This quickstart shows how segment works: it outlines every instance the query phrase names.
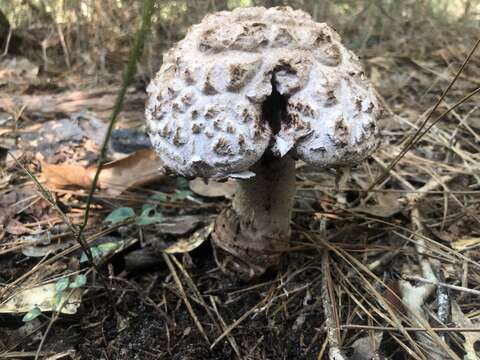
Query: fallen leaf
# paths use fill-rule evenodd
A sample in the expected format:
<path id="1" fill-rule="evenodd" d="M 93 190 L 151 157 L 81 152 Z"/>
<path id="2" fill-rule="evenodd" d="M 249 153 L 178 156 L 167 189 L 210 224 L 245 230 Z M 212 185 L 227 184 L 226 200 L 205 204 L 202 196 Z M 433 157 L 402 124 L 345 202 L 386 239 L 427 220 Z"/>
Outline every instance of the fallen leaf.
<path id="1" fill-rule="evenodd" d="M 190 252 L 202 244 L 206 240 L 213 230 L 214 226 L 214 222 L 210 223 L 210 224 L 195 232 L 191 236 L 184 238 L 180 239 L 173 244 L 162 250 L 166 253 L 170 254 L 181 253 L 185 253 Z"/>
<path id="2" fill-rule="evenodd" d="M 16 57 L 14 58 L 8 58 L 0 63 L 0 85 L 4 84 L 19 83 L 34 79 L 37 77 L 39 70 L 39 66 L 34 64 L 26 58 L 22 57 Z"/>
<path id="3" fill-rule="evenodd" d="M 161 179 L 164 175 L 161 169 L 161 163 L 155 152 L 151 149 L 143 149 L 118 160 L 107 163 L 103 166 L 99 176 L 98 187 L 111 196 L 117 196 L 129 188 L 143 185 L 149 182 Z M 61 188 L 71 186 L 78 186 L 84 188 L 90 188 L 96 170 L 96 166 L 86 167 L 86 168 L 79 165 L 64 164 L 56 165 L 42 163 L 42 175 L 47 184 L 54 187 Z"/>
<path id="4" fill-rule="evenodd" d="M 100 188 L 104 189 L 108 194 L 113 196 L 118 195 L 129 188 L 143 185 L 150 182 L 158 180 L 164 177 L 164 173 L 162 170 L 162 163 L 153 149 L 142 149 L 122 159 L 105 164 L 100 175 Z"/>
<path id="5" fill-rule="evenodd" d="M 166 234 L 175 235 L 184 235 L 191 232 L 193 230 L 201 223 L 207 220 L 204 216 L 194 215 L 186 215 L 182 216 L 178 216 L 169 218 L 165 218 L 163 222 L 155 225 L 155 232 Z"/>
<path id="6" fill-rule="evenodd" d="M 464 337 L 464 349 L 466 353 L 465 360 L 478 360 L 475 349 L 475 345 L 480 341 L 480 332 L 460 332 Z M 467 328 L 475 327 L 480 328 L 479 324 L 474 324 L 468 317 L 463 314 L 460 307 L 456 301 L 452 300 L 451 306 L 452 318 L 453 323 L 460 327 L 469 327 Z"/>
<path id="7" fill-rule="evenodd" d="M 130 218 L 135 217 L 135 214 L 133 209 L 129 207 L 121 207 L 112 211 L 104 220 L 104 222 L 108 222 L 112 224 L 116 224 L 124 221 Z"/>
<path id="8" fill-rule="evenodd" d="M 79 165 L 67 164 L 54 165 L 46 163 L 42 163 L 42 176 L 48 185 L 53 187 L 60 188 L 71 186 L 78 186 L 84 188 L 88 188 L 91 184 L 93 177 L 92 168 L 85 168 Z"/>
<path id="9" fill-rule="evenodd" d="M 23 322 L 28 322 L 33 320 L 39 316 L 40 316 L 42 312 L 41 311 L 38 307 L 35 307 L 27 313 L 25 315 L 22 319 Z"/>
<path id="10" fill-rule="evenodd" d="M 13 235 L 16 235 L 31 234 L 32 231 L 24 225 L 19 221 L 15 219 L 11 218 L 8 222 L 5 228 L 5 230 L 9 233 Z"/>
<path id="11" fill-rule="evenodd" d="M 55 306 L 54 304 L 56 292 L 56 283 L 50 283 L 44 285 L 22 290 L 16 293 L 5 302 L 0 305 L 0 313 L 22 313 L 31 311 L 33 308 L 38 307 L 42 312 L 54 310 Z M 62 301 L 66 301 L 61 310 L 61 313 L 68 314 L 75 314 L 81 302 L 82 290 L 78 289 L 73 289 L 71 292 L 67 291 L 62 294 Z"/>
<path id="12" fill-rule="evenodd" d="M 458 251 L 462 251 L 480 244 L 480 237 L 478 238 L 462 238 L 451 243 L 453 249 L 457 250 Z"/>
<path id="13" fill-rule="evenodd" d="M 398 213 L 403 209 L 403 205 L 399 201 L 398 195 L 393 193 L 386 193 L 384 194 L 381 193 L 377 194 L 378 204 L 369 206 L 361 206 L 350 209 L 354 211 L 383 218 L 388 218 Z"/>
<path id="14" fill-rule="evenodd" d="M 369 360 L 378 358 L 378 352 L 380 344 L 382 340 L 383 332 L 375 332 L 372 337 L 368 335 L 358 339 L 353 343 L 352 347 L 354 351 L 351 358 L 353 360 Z"/>
<path id="15" fill-rule="evenodd" d="M 141 213 L 137 218 L 136 220 L 137 224 L 141 226 L 145 226 L 154 224 L 161 223 L 165 220 L 161 212 L 157 210 L 155 205 L 149 204 L 144 204 Z"/>
<path id="16" fill-rule="evenodd" d="M 63 250 L 70 246 L 70 242 L 67 242 L 63 243 L 57 243 L 44 246 L 39 246 L 35 245 L 31 246 L 27 246 L 21 249 L 21 251 L 25 256 L 32 257 L 43 257 L 48 254 L 54 253 L 58 251 Z"/>
<path id="17" fill-rule="evenodd" d="M 190 189 L 195 193 L 201 196 L 208 197 L 224 197 L 230 199 L 232 198 L 236 191 L 237 185 L 234 180 L 229 180 L 222 182 L 212 180 L 208 180 L 208 182 L 200 178 L 195 179 L 190 181 L 189 184 Z"/>

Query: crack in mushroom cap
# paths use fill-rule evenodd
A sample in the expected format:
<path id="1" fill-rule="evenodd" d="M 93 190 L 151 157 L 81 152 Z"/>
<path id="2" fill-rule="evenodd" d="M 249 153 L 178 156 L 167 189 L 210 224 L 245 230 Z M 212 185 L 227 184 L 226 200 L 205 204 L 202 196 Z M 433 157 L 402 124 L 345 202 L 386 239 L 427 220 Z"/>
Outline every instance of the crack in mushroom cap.
<path id="1" fill-rule="evenodd" d="M 378 131 L 375 123 L 380 114 L 380 106 L 356 56 L 342 45 L 340 36 L 326 24 L 313 22 L 307 13 L 287 7 L 266 8 L 250 7 L 215 13 L 205 17 L 201 23 L 191 27 L 185 38 L 164 55 L 163 65 L 147 89 L 149 96 L 146 111 L 148 129 L 153 145 L 166 167 L 184 176 L 224 177 L 247 170 L 260 159 L 269 147 L 275 155 L 282 156 L 289 152 L 310 164 L 323 167 L 351 164 L 362 160 L 376 148 Z M 274 134 L 267 118 L 262 115 L 262 105 L 274 88 L 287 101 L 286 116 L 280 120 L 279 131 Z"/>

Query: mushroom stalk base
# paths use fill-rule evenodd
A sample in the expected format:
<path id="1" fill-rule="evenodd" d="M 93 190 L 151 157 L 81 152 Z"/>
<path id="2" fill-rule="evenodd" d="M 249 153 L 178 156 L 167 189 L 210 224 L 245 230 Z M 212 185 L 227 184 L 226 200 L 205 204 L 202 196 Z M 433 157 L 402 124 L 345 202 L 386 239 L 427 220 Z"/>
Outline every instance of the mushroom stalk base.
<path id="1" fill-rule="evenodd" d="M 251 170 L 257 175 L 249 179 L 238 181 L 238 189 L 231 208 L 224 209 L 216 219 L 214 231 L 212 236 L 217 264 L 224 272 L 246 280 L 261 276 L 267 269 L 277 267 L 280 263 L 282 257 L 289 248 L 290 230 L 290 223 L 295 191 L 295 161 L 289 156 L 278 158 L 266 154 Z"/>

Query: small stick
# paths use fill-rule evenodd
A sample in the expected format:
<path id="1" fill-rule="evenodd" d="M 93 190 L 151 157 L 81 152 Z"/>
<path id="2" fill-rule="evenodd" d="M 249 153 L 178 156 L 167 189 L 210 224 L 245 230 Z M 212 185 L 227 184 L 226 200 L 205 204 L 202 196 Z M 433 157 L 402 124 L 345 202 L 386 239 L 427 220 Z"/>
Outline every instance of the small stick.
<path id="1" fill-rule="evenodd" d="M 340 343 L 341 345 L 339 322 L 338 315 L 334 308 L 334 304 L 332 300 L 334 296 L 334 291 L 332 284 L 328 251 L 324 251 L 322 258 L 322 271 L 323 275 L 322 282 L 322 294 L 323 304 L 326 326 L 326 332 L 329 345 L 329 358 L 332 360 L 346 360 L 347 358 L 340 349 Z"/>
<path id="2" fill-rule="evenodd" d="M 418 276 L 413 275 L 411 276 L 404 276 L 404 279 L 409 280 L 413 280 L 427 283 L 447 288 L 454 290 L 465 292 L 476 295 L 480 295 L 480 291 L 478 290 L 467 288 L 466 287 L 453 285 L 438 281 L 434 281 Z"/>
<path id="3" fill-rule="evenodd" d="M 204 338 L 209 345 L 210 341 L 204 329 L 195 313 L 191 304 L 188 298 L 184 288 L 176 271 L 170 259 L 168 254 L 162 252 L 162 255 L 172 275 L 177 287 L 184 302 L 197 328 L 200 333 Z"/>
<path id="4" fill-rule="evenodd" d="M 447 327 L 433 327 L 428 329 L 420 327 L 404 327 L 403 330 L 410 332 L 427 332 L 431 331 L 440 332 L 480 332 L 480 327 L 461 327 L 457 328 Z M 370 326 L 368 325 L 362 325 L 346 324 L 341 326 L 341 330 L 356 329 L 365 330 L 388 331 L 392 331 L 397 332 L 402 331 L 401 329 L 394 327 Z"/>

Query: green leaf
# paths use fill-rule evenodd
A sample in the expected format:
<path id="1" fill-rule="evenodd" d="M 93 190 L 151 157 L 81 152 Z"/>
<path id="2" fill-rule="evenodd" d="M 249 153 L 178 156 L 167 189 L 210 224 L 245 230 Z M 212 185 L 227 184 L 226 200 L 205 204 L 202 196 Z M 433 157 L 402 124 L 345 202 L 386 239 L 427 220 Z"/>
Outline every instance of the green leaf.
<path id="1" fill-rule="evenodd" d="M 121 222 L 127 219 L 131 218 L 135 216 L 134 210 L 132 208 L 128 207 L 120 207 L 111 212 L 105 219 L 104 222 L 109 222 L 112 224 L 116 224 Z"/>
<path id="2" fill-rule="evenodd" d="M 73 289 L 75 288 L 79 288 L 85 286 L 87 279 L 85 275 L 84 274 L 81 274 L 77 275 L 72 283 L 70 283 L 69 287 Z"/>
<path id="3" fill-rule="evenodd" d="M 190 196 L 193 196 L 193 193 L 189 190 L 176 190 L 175 194 L 173 197 L 174 200 L 183 200 Z"/>
<path id="4" fill-rule="evenodd" d="M 186 178 L 179 176 L 177 177 L 176 178 L 176 187 L 181 190 L 185 190 L 189 189 L 189 182 Z"/>
<path id="5" fill-rule="evenodd" d="M 69 285 L 69 281 L 68 277 L 63 277 L 56 282 L 55 287 L 56 293 L 60 293 L 64 291 L 68 286 Z"/>
<path id="6" fill-rule="evenodd" d="M 145 204 L 143 204 L 142 207 L 141 213 L 144 214 L 156 209 L 156 205 L 147 203 Z"/>
<path id="7" fill-rule="evenodd" d="M 168 196 L 166 194 L 162 193 L 157 193 L 151 196 L 150 196 L 148 200 L 151 202 L 161 202 L 159 203 L 165 202 L 168 200 Z"/>
<path id="8" fill-rule="evenodd" d="M 156 210 L 155 206 L 151 206 L 150 204 L 144 204 L 141 215 L 137 218 L 137 224 L 141 226 L 144 225 L 148 225 L 156 223 L 160 223 L 164 221 L 164 217 L 163 216 L 160 212 Z"/>
<path id="9" fill-rule="evenodd" d="M 54 295 L 53 302 L 53 310 L 59 310 L 60 305 L 61 303 L 63 292 L 58 292 Z"/>
<path id="10" fill-rule="evenodd" d="M 101 244 L 100 244 L 96 247 L 98 247 L 99 255 L 106 255 L 112 252 L 117 249 L 120 245 L 120 243 L 116 242 L 106 242 Z"/>
<path id="11" fill-rule="evenodd" d="M 42 312 L 39 307 L 35 307 L 32 309 L 27 313 L 26 313 L 22 319 L 23 322 L 28 322 L 33 320 L 39 316 Z"/>
<path id="12" fill-rule="evenodd" d="M 95 246 L 89 247 L 92 254 L 93 259 L 95 260 L 95 259 L 100 257 L 100 253 L 99 249 Z M 84 263 L 89 261 L 87 260 L 89 260 L 87 256 L 83 251 L 80 259 L 80 263 Z"/>

